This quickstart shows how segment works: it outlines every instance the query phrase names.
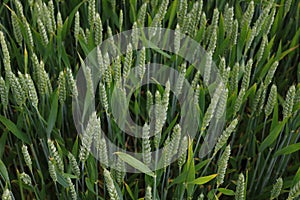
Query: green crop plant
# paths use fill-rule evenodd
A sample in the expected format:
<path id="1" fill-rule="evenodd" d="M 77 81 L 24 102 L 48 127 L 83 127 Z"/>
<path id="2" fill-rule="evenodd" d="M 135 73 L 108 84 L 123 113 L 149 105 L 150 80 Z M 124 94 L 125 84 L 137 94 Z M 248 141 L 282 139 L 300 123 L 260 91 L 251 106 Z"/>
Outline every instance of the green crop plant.
<path id="1" fill-rule="evenodd" d="M 225 1 L 151 0 L 109 0 L 68 0 L 2 0 L 0 6 L 0 192 L 2 199 L 217 199 L 298 199 L 300 194 L 300 39 L 300 0 L 272 0 L 268 1 L 236 0 Z M 77 87 L 76 76 L 90 52 L 95 49 L 100 72 L 103 76 L 99 83 L 93 83 L 94 72 L 87 68 L 85 72 L 87 94 L 94 96 L 96 110 L 88 119 L 85 134 L 79 133 L 73 119 L 73 101 L 83 92 Z M 130 77 L 131 70 L 134 66 L 140 80 L 148 76 L 145 66 L 149 63 L 161 63 L 179 72 L 172 91 L 171 79 L 163 85 L 151 84 L 137 87 L 130 98 L 126 98 L 126 88 L 123 81 Z M 186 79 L 193 89 L 194 104 L 199 116 L 198 132 L 193 139 L 187 135 L 181 137 L 186 131 L 179 123 L 181 112 L 179 101 L 174 94 L 183 94 Z M 138 28 L 142 27 L 163 28 L 175 30 L 174 53 L 156 49 L 140 48 Z M 115 123 L 111 101 L 114 88 L 119 89 L 118 97 L 129 105 L 128 110 L 134 122 L 142 127 L 141 138 L 128 135 Z M 181 47 L 180 35 L 185 35 L 193 39 L 207 51 L 204 76 L 178 54 Z M 132 28 L 132 41 L 126 47 L 126 52 L 112 61 L 107 52 L 97 46 L 106 40 L 112 47 L 116 45 L 110 37 Z M 213 120 L 221 120 L 225 111 L 224 126 L 211 151 L 203 157 L 200 149 L 206 145 L 200 136 L 205 137 Z M 116 152 L 117 159 L 113 160 L 109 155 L 110 150 L 104 135 L 119 148 L 137 152 L 144 152 L 143 157 L 138 160 L 123 152 Z M 210 76 L 213 72 L 212 63 L 216 64 L 223 84 L 216 85 L 214 94 L 209 93 Z M 141 173 L 125 173 L 128 165 Z M 149 172 L 147 165 L 152 164 L 161 168 Z M 162 148 L 162 158 L 150 154 Z M 169 164 L 176 155 L 181 155 L 173 163 Z M 90 148 L 95 149 L 96 155 L 91 154 Z M 117 168 L 111 167 L 112 161 Z M 164 34 L 159 38 L 164 41 Z"/>

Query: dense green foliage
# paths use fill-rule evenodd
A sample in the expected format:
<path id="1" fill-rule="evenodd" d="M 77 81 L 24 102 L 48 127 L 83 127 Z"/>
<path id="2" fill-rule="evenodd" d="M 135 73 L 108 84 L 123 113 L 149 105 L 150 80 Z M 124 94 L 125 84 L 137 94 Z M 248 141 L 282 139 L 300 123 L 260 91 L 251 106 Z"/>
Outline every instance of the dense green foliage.
<path id="1" fill-rule="evenodd" d="M 243 1 L 237 0 L 223 1 L 153 0 L 149 1 L 137 0 L 88 0 L 84 1 L 44 0 L 3 0 L 0 6 L 0 101 L 0 193 L 3 199 L 76 199 L 244 199 L 294 199 L 300 196 L 300 51 L 299 47 L 300 33 L 300 0 Z M 146 166 L 119 152 L 120 159 L 112 161 L 107 157 L 105 140 L 100 139 L 98 145 L 101 163 L 89 153 L 90 138 L 79 137 L 73 121 L 72 98 L 78 95 L 74 80 L 84 58 L 101 42 L 113 35 L 133 28 L 150 26 L 175 29 L 196 40 L 206 50 L 218 67 L 227 89 L 223 94 L 212 100 L 203 79 L 191 65 L 172 53 L 164 54 L 150 49 L 128 52 L 106 70 L 106 76 L 96 91 L 97 114 L 91 116 L 87 131 L 92 135 L 102 127 L 112 142 L 127 150 L 135 151 L 152 151 L 169 143 L 175 143 L 181 130 L 177 119 L 180 115 L 180 107 L 167 87 L 152 85 L 136 90 L 130 102 L 130 111 L 137 124 L 148 124 L 150 103 L 161 104 L 165 119 L 156 119 L 156 127 L 162 126 L 158 131 L 159 137 L 149 138 L 149 127 L 145 125 L 143 129 L 144 139 L 137 139 L 122 132 L 112 118 L 109 102 L 113 86 L 119 87 L 118 76 L 124 76 L 127 67 L 153 62 L 165 64 L 179 71 L 194 86 L 200 117 L 199 131 L 194 142 L 185 137 L 167 153 L 180 153 L 180 158 L 169 166 L 150 173 L 123 173 L 124 161 L 142 172 Z M 222 106 L 222 99 L 226 110 L 226 121 L 224 130 L 212 152 L 203 158 L 199 158 L 199 147 L 196 143 L 201 134 L 206 134 L 211 115 L 215 115 Z M 118 162 L 119 170 L 109 168 L 109 162 Z M 146 156 L 143 163 L 152 162 Z M 217 106 L 211 106 L 216 99 Z"/>

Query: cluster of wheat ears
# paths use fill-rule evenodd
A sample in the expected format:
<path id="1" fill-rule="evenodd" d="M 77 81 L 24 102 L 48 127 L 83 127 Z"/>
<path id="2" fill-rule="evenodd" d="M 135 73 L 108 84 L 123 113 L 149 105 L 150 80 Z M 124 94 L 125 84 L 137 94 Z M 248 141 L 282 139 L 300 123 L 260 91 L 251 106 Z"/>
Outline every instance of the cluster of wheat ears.
<path id="1" fill-rule="evenodd" d="M 300 194 L 300 83 L 299 47 L 300 33 L 300 2 L 296 0 L 246 1 L 233 0 L 229 1 L 145 0 L 88 0 L 84 1 L 44 0 L 4 0 L 0 7 L 0 42 L 1 46 L 0 81 L 0 191 L 3 199 L 201 199 L 298 199 Z M 192 64 L 175 54 L 148 48 L 137 49 L 139 38 L 135 31 L 132 32 L 132 42 L 127 45 L 126 53 L 111 61 L 109 55 L 98 48 L 96 52 L 100 71 L 103 75 L 99 84 L 94 85 L 92 71 L 87 67 L 85 73 L 88 93 L 95 95 L 96 109 L 89 117 L 83 134 L 78 136 L 72 116 L 72 100 L 80 95 L 75 77 L 86 56 L 106 39 L 120 32 L 141 27 L 168 28 L 194 39 L 207 51 L 204 74 L 211 73 L 212 62 L 216 63 L 223 84 L 217 86 L 213 95 L 209 94 L 207 76 L 202 77 Z M 180 72 L 173 93 L 168 80 L 164 86 L 152 84 L 139 87 L 127 100 L 128 109 L 135 123 L 142 126 L 142 138 L 135 138 L 123 132 L 113 118 L 111 100 L 114 87 L 119 89 L 121 98 L 126 99 L 124 79 L 128 78 L 131 70 L 135 65 L 137 77 L 141 79 L 147 75 L 145 65 L 150 62 L 165 64 Z M 194 103 L 199 115 L 199 129 L 193 141 L 179 123 L 181 110 L 175 95 L 182 93 L 184 80 L 188 80 L 193 90 Z M 210 153 L 203 157 L 199 157 L 202 139 L 207 133 L 212 120 L 220 119 L 224 114 L 225 125 Z M 111 159 L 104 134 L 119 147 L 128 151 L 143 152 L 143 157 L 139 160 L 120 152 L 117 158 Z M 151 156 L 152 151 L 163 149 L 161 158 Z M 154 172 L 147 170 L 151 163 L 162 166 Z M 130 166 L 142 173 L 126 173 L 126 166 Z M 180 39 L 174 39 L 175 52 L 180 51 Z M 89 151 L 95 149 L 97 159 Z M 168 164 L 177 156 L 175 162 Z"/>

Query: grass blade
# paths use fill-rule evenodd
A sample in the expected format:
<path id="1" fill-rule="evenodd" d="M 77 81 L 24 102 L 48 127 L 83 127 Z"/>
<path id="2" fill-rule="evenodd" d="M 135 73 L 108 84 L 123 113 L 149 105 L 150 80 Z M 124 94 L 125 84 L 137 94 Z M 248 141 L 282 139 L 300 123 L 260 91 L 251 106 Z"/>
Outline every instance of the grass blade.
<path id="1" fill-rule="evenodd" d="M 136 169 L 137 169 L 142 172 L 150 176 L 155 177 L 155 175 L 151 170 L 150 168 L 140 161 L 128 154 L 121 152 L 115 152 L 115 154 L 117 154 L 122 160 L 130 165 Z"/>
<path id="2" fill-rule="evenodd" d="M 30 140 L 28 136 L 29 135 L 27 135 L 18 129 L 18 127 L 10 120 L 1 115 L 0 116 L 0 122 L 4 125 L 5 125 L 7 129 L 23 142 L 27 144 L 30 144 Z"/>

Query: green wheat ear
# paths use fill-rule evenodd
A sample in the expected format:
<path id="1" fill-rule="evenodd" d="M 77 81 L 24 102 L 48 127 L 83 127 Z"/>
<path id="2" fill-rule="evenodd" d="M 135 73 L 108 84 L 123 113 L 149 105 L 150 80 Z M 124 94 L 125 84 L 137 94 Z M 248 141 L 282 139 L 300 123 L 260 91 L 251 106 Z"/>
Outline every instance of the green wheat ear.
<path id="1" fill-rule="evenodd" d="M 228 2 L 225 6 L 224 11 L 224 23 L 225 29 L 227 36 L 230 36 L 232 33 L 233 22 L 234 16 L 234 12 L 233 7 L 230 7 L 229 9 Z"/>
<path id="2" fill-rule="evenodd" d="M 70 151 L 68 155 L 69 161 L 70 163 L 72 168 L 71 168 L 73 173 L 78 177 L 80 177 L 80 170 L 77 162 L 74 156 Z"/>
<path id="3" fill-rule="evenodd" d="M 41 34 L 41 37 L 43 45 L 46 46 L 48 45 L 49 41 L 47 34 L 46 29 L 43 23 L 39 18 L 37 21 L 37 22 L 40 34 Z"/>
<path id="4" fill-rule="evenodd" d="M 217 105 L 216 114 L 216 116 L 215 116 L 217 120 L 221 119 L 221 118 L 225 113 L 227 102 L 228 94 L 228 90 L 229 89 L 225 88 L 222 93 L 220 97 L 219 101 Z"/>
<path id="5" fill-rule="evenodd" d="M 95 0 L 88 0 L 88 22 L 91 29 L 92 29 L 93 25 L 94 25 L 96 10 L 96 4 Z"/>
<path id="6" fill-rule="evenodd" d="M 175 89 L 174 93 L 178 95 L 179 96 L 181 94 L 184 81 L 186 73 L 186 63 L 183 63 L 180 68 L 181 68 L 178 79 L 176 81 L 175 85 Z"/>
<path id="7" fill-rule="evenodd" d="M 14 199 L 13 196 L 12 192 L 7 188 L 5 188 L 3 194 L 2 195 L 2 199 L 5 200 L 13 200 Z"/>
<path id="8" fill-rule="evenodd" d="M 56 165 L 61 172 L 65 171 L 64 170 L 64 166 L 63 161 L 60 155 L 59 155 L 57 150 L 55 146 L 53 141 L 49 139 L 48 138 L 47 144 L 48 142 L 48 146 L 50 153 L 50 155 L 54 158 Z"/>
<path id="9" fill-rule="evenodd" d="M 43 11 L 43 22 L 45 26 L 48 31 L 49 35 L 50 34 L 54 33 L 53 22 L 51 16 L 51 12 L 46 4 L 47 3 L 43 3 L 42 7 Z M 50 8 L 53 9 L 55 8 Z M 53 7 L 53 4 L 52 5 Z"/>
<path id="10" fill-rule="evenodd" d="M 265 109 L 265 114 L 267 118 L 272 112 L 277 100 L 277 86 L 273 84 L 271 88 Z"/>
<path id="11" fill-rule="evenodd" d="M 80 32 L 80 15 L 78 10 L 75 15 L 74 30 L 75 43 L 77 47 L 77 45 L 78 41 Z M 99 42 L 100 42 L 98 38 L 99 38 L 98 33 L 99 35 L 99 25 L 96 24 L 95 38 L 95 42 L 97 46 Z M 98 16 L 100 19 L 99 13 L 97 18 L 97 15 L 96 18 L 96 23 L 98 23 L 97 20 Z M 100 20 L 101 22 L 101 19 Z M 102 24 L 101 25 L 102 27 Z"/>
<path id="12" fill-rule="evenodd" d="M 264 81 L 264 86 L 267 88 L 272 81 L 273 78 L 279 63 L 277 62 L 279 61 L 275 61 L 270 68 L 271 69 L 269 69 Z"/>
<path id="13" fill-rule="evenodd" d="M 126 55 L 124 63 L 123 74 L 122 78 L 123 78 L 125 82 L 126 80 L 129 75 L 130 71 L 133 61 L 133 52 L 132 45 L 133 44 L 129 43 L 126 48 L 127 48 L 126 51 Z"/>
<path id="14" fill-rule="evenodd" d="M 273 0 L 272 0 L 270 1 L 269 1 L 268 5 L 263 9 L 262 13 L 259 17 L 254 24 L 255 28 L 256 26 L 257 31 L 256 35 L 257 35 L 263 31 L 264 31 L 263 29 L 263 25 L 264 25 L 268 17 L 268 15 L 273 5 Z"/>
<path id="15" fill-rule="evenodd" d="M 122 185 L 123 182 L 126 174 L 125 169 L 126 171 L 125 166 L 125 162 L 121 159 L 119 157 L 117 158 L 116 159 L 116 169 L 112 169 L 112 174 L 114 178 L 115 178 L 117 183 L 120 185 Z"/>
<path id="16" fill-rule="evenodd" d="M 121 82 L 121 57 L 119 56 L 118 55 L 114 61 L 113 66 L 114 77 L 115 83 L 115 84 L 119 86 L 120 86 Z"/>
<path id="17" fill-rule="evenodd" d="M 248 37 L 245 48 L 244 55 L 246 55 L 246 54 L 250 48 L 251 46 L 253 41 L 254 41 L 256 34 L 257 31 L 255 26 L 251 29 L 250 36 L 251 37 Z"/>
<path id="18" fill-rule="evenodd" d="M 20 174 L 19 173 L 20 178 L 22 181 L 24 183 L 29 186 L 32 186 L 32 181 L 29 175 L 24 172 Z"/>
<path id="19" fill-rule="evenodd" d="M 213 12 L 213 15 L 211 24 L 208 28 L 206 32 L 204 40 L 204 44 L 207 46 L 210 42 L 213 37 L 211 37 L 214 32 L 216 33 L 218 28 L 219 16 L 219 12 L 217 8 L 215 8 Z M 214 46 L 213 44 L 212 46 Z"/>
<path id="20" fill-rule="evenodd" d="M 162 110 L 161 95 L 159 91 L 157 90 L 155 94 L 155 106 L 154 110 L 155 120 L 154 140 L 154 145 L 156 149 L 158 149 L 161 139 L 161 129 L 163 125 L 163 120 L 161 116 L 162 116 Z"/>
<path id="21" fill-rule="evenodd" d="M 11 72 L 11 68 L 9 51 L 7 45 L 6 40 L 2 31 L 0 31 L 0 39 L 1 47 L 3 48 L 1 48 L 3 56 L 3 62 L 6 75 L 7 74 Z"/>
<path id="22" fill-rule="evenodd" d="M 32 171 L 32 161 L 30 155 L 28 151 L 28 147 L 25 145 L 23 145 L 22 148 L 22 154 L 23 154 L 26 165 L 29 167 L 30 171 Z"/>
<path id="23" fill-rule="evenodd" d="M 243 99 L 245 95 L 245 88 L 244 89 L 243 87 L 239 93 L 234 105 L 234 114 L 235 114 L 240 110 L 243 100 Z"/>
<path id="24" fill-rule="evenodd" d="M 104 175 L 106 187 L 107 189 L 111 200 L 118 200 L 120 199 L 117 192 L 115 185 L 110 173 L 107 169 L 104 168 Z"/>
<path id="25" fill-rule="evenodd" d="M 273 8 L 269 16 L 266 18 L 265 23 L 263 26 L 262 30 L 264 34 L 268 35 L 270 31 L 273 24 L 275 15 L 276 14 L 276 10 L 277 9 Z"/>
<path id="26" fill-rule="evenodd" d="M 244 14 L 241 22 L 241 26 L 242 28 L 247 27 L 249 27 L 253 17 L 254 11 L 254 3 L 255 2 L 251 1 L 247 8 L 246 12 Z"/>
<path id="27" fill-rule="evenodd" d="M 48 166 L 49 174 L 55 184 L 56 184 L 56 183 L 58 179 L 57 178 L 56 169 L 55 171 L 55 166 L 51 160 L 48 161 Z"/>
<path id="28" fill-rule="evenodd" d="M 39 102 L 36 89 L 32 79 L 31 80 L 31 76 L 29 74 L 25 74 L 26 83 L 28 88 L 28 93 L 29 99 L 32 105 L 37 109 L 38 107 L 38 102 Z"/>
<path id="29" fill-rule="evenodd" d="M 151 162 L 151 150 L 150 137 L 149 133 L 150 135 L 150 128 L 148 124 L 146 123 L 143 128 L 143 141 L 142 146 L 143 152 L 142 150 L 143 154 L 143 162 L 147 165 L 149 165 Z"/>
<path id="30" fill-rule="evenodd" d="M 99 92 L 100 98 L 102 105 L 106 112 L 108 112 L 108 101 L 106 92 L 104 84 L 100 81 L 99 86 Z"/>
<path id="31" fill-rule="evenodd" d="M 237 118 L 233 120 L 228 127 L 224 130 L 222 134 L 218 139 L 217 144 L 216 143 L 214 151 L 213 155 L 215 156 L 220 149 L 227 143 L 227 141 L 231 134 L 235 129 L 238 123 L 238 119 Z"/>
<path id="32" fill-rule="evenodd" d="M 177 12 L 178 22 L 180 26 L 180 27 L 184 27 L 185 19 L 187 12 L 187 6 L 188 8 L 187 0 L 180 0 L 179 3 L 179 8 Z"/>
<path id="33" fill-rule="evenodd" d="M 203 41 L 205 38 L 206 31 L 206 27 L 207 21 L 205 12 L 203 12 L 201 16 L 200 23 L 200 30 L 203 30 L 203 33 L 199 40 L 199 43 Z"/>
<path id="34" fill-rule="evenodd" d="M 201 18 L 197 16 L 200 15 L 201 17 L 201 12 L 203 4 L 203 2 L 202 1 L 198 2 L 198 1 L 194 3 L 192 9 L 188 14 L 189 22 L 187 28 L 187 33 L 192 37 L 194 37 L 196 31 L 195 28 L 198 24 L 200 19 Z"/>
<path id="35" fill-rule="evenodd" d="M 200 74 L 201 76 L 200 71 L 197 71 L 194 77 L 191 85 L 194 90 L 197 88 L 200 78 Z"/>
<path id="36" fill-rule="evenodd" d="M 290 9 L 292 2 L 292 0 L 286 0 L 284 6 L 284 16 L 286 16 Z"/>
<path id="37" fill-rule="evenodd" d="M 26 19 L 26 18 L 23 19 L 23 23 L 25 26 L 26 36 L 27 40 L 26 40 L 28 43 L 30 47 L 34 47 L 34 43 L 31 29 L 29 24 Z"/>
<path id="38" fill-rule="evenodd" d="M 300 86 L 299 88 L 300 85 L 299 85 L 295 96 L 295 104 L 296 104 L 300 103 Z"/>
<path id="39" fill-rule="evenodd" d="M 29 90 L 25 76 L 19 71 L 17 72 L 18 76 L 18 79 L 24 94 L 25 94 L 25 98 L 27 99 Z"/>
<path id="40" fill-rule="evenodd" d="M 213 117 L 218 103 L 221 95 L 224 89 L 224 87 L 222 83 L 220 83 L 217 87 L 215 92 L 214 93 L 211 102 L 208 107 L 208 108 L 205 113 L 204 116 L 202 124 L 201 131 L 204 131 L 208 126 L 210 122 Z"/>
<path id="41" fill-rule="evenodd" d="M 173 132 L 171 138 L 171 142 L 173 143 L 172 156 L 176 155 L 178 151 L 181 138 L 181 128 L 179 124 L 178 124 L 173 128 Z"/>
<path id="42" fill-rule="evenodd" d="M 186 161 L 187 152 L 188 146 L 188 140 L 187 136 L 184 136 L 181 142 L 179 149 L 178 156 L 179 156 L 178 160 L 178 164 L 179 168 L 183 168 L 182 167 Z"/>
<path id="43" fill-rule="evenodd" d="M 52 28 L 54 32 L 56 29 L 55 15 L 54 8 L 53 0 L 49 0 L 48 3 L 48 8 L 50 17 L 52 24 Z"/>
<path id="44" fill-rule="evenodd" d="M 103 59 L 104 69 L 105 67 L 104 76 L 104 80 L 108 88 L 110 88 L 112 80 L 112 76 L 110 63 L 110 59 L 108 54 L 107 51 L 104 55 Z"/>
<path id="45" fill-rule="evenodd" d="M 140 78 L 141 82 L 143 78 L 145 73 L 145 69 L 146 55 L 146 51 L 144 46 L 140 51 L 139 54 L 139 61 L 137 69 L 138 75 L 138 77 Z"/>
<path id="46" fill-rule="evenodd" d="M 93 112 L 90 116 L 89 120 L 83 135 L 82 138 L 82 144 L 80 148 L 79 157 L 80 161 L 83 163 L 86 161 L 89 155 L 91 148 L 94 136 L 95 133 L 98 128 L 99 130 L 100 121 L 99 123 L 99 118 L 97 118 L 96 112 Z"/>
<path id="47" fill-rule="evenodd" d="M 226 171 L 229 158 L 231 150 L 230 145 L 228 145 L 225 149 L 225 150 L 220 159 L 218 162 L 218 170 L 217 183 L 217 187 L 219 187 L 224 181 Z"/>
<path id="48" fill-rule="evenodd" d="M 204 196 L 205 197 L 203 193 L 201 193 L 198 198 L 198 200 L 204 200 Z"/>
<path id="49" fill-rule="evenodd" d="M 242 83 L 241 89 L 242 88 L 244 88 L 246 90 L 248 89 L 250 81 L 252 67 L 253 65 L 253 60 L 251 59 L 250 58 L 246 65 L 245 70 L 245 72 L 243 76 Z"/>
<path id="50" fill-rule="evenodd" d="M 10 72 L 9 75 L 10 73 L 9 77 L 11 77 L 11 80 L 9 81 L 11 85 L 12 92 L 16 102 L 19 107 L 22 108 L 26 100 L 26 96 L 18 78 L 16 77 L 14 73 Z"/>
<path id="51" fill-rule="evenodd" d="M 152 112 L 151 107 L 152 109 L 153 103 L 153 96 L 151 92 L 152 91 L 147 90 L 147 98 L 146 105 L 146 109 L 148 113 L 148 115 L 151 119 Z"/>
<path id="52" fill-rule="evenodd" d="M 61 104 L 62 105 L 63 105 L 66 99 L 66 84 L 65 73 L 62 71 L 61 71 L 58 78 L 58 84 L 59 96 L 59 100 Z"/>
<path id="53" fill-rule="evenodd" d="M 263 37 L 262 41 L 260 45 L 260 47 L 256 55 L 257 57 L 257 62 L 258 64 L 261 60 L 265 51 L 266 46 L 268 43 L 268 39 L 267 35 L 263 35 Z"/>
<path id="54" fill-rule="evenodd" d="M 263 110 L 265 105 L 266 95 L 267 90 L 264 88 L 262 91 L 260 99 L 258 106 L 258 115 L 260 115 Z"/>
<path id="55" fill-rule="evenodd" d="M 148 185 L 146 189 L 145 195 L 144 199 L 147 200 L 152 200 L 153 199 L 152 196 L 152 190 L 151 186 Z"/>
<path id="56" fill-rule="evenodd" d="M 239 24 L 238 26 L 238 21 L 236 18 L 233 23 L 232 33 L 230 37 L 230 42 L 232 45 L 236 45 L 237 44 L 238 32 Z"/>
<path id="57" fill-rule="evenodd" d="M 102 42 L 103 37 L 102 33 L 103 31 L 102 21 L 99 13 L 96 13 L 95 22 L 95 34 L 94 38 L 95 40 L 95 44 L 98 45 Z M 75 27 L 78 27 L 79 30 L 79 17 L 78 18 L 78 19 L 75 24 Z M 78 15 L 79 16 L 79 12 Z"/>
<path id="58" fill-rule="evenodd" d="M 70 177 L 65 178 L 67 179 L 67 183 L 70 191 L 71 197 L 72 200 L 77 200 L 77 195 L 74 184 L 72 182 L 70 178 Z"/>
<path id="59" fill-rule="evenodd" d="M 143 4 L 139 10 L 137 19 L 137 23 L 139 27 L 144 27 L 144 23 L 146 15 L 147 9 L 147 5 L 148 3 L 147 2 L 143 3 Z"/>
<path id="60" fill-rule="evenodd" d="M 273 188 L 271 192 L 271 196 L 270 199 L 273 200 L 271 199 L 276 199 L 280 194 L 283 184 L 283 180 L 281 177 L 277 179 L 275 185 L 274 183 Z"/>
<path id="61" fill-rule="evenodd" d="M 300 181 L 299 181 L 290 189 L 288 199 L 289 200 L 295 199 L 300 196 Z"/>
<path id="62" fill-rule="evenodd" d="M 295 92 L 296 89 L 294 85 L 292 85 L 289 89 L 287 93 L 285 101 L 283 107 L 283 113 L 284 119 L 290 117 L 292 114 L 294 103 L 295 94 L 296 90 Z"/>
<path id="63" fill-rule="evenodd" d="M 15 12 L 12 12 L 11 18 L 13 30 L 14 36 L 19 46 L 22 46 L 23 36 L 22 37 L 21 27 L 19 23 L 19 20 Z"/>
<path id="64" fill-rule="evenodd" d="M 209 43 L 207 50 L 213 55 L 216 48 L 217 40 L 218 23 L 219 21 L 219 13 L 218 9 L 214 9 L 212 23 L 209 29 L 208 35 L 207 35 Z"/>
<path id="65" fill-rule="evenodd" d="M 162 23 L 161 22 L 165 16 L 166 14 L 169 2 L 169 0 L 163 0 L 161 3 L 158 11 L 154 17 L 151 25 L 153 27 L 160 27 L 158 26 Z"/>
<path id="66" fill-rule="evenodd" d="M 236 188 L 235 195 L 235 200 L 243 200 L 247 199 L 245 197 L 245 181 L 244 176 L 242 173 L 240 174 L 239 175 Z"/>
<path id="67" fill-rule="evenodd" d="M 106 141 L 103 137 L 100 141 L 98 148 L 99 149 L 98 154 L 100 161 L 102 165 L 102 166 L 107 167 L 109 163 L 108 162 L 108 157 Z"/>
<path id="68" fill-rule="evenodd" d="M 14 1 L 17 11 L 18 16 L 23 17 L 21 18 L 25 17 L 23 11 L 23 6 L 19 0 L 14 0 Z"/>
<path id="69" fill-rule="evenodd" d="M 122 32 L 123 20 L 124 20 L 123 17 L 123 11 L 121 8 L 119 15 L 119 31 Z"/>
<path id="70" fill-rule="evenodd" d="M 0 95 L 1 103 L 3 107 L 4 110 L 7 110 L 8 102 L 8 89 L 9 91 L 8 87 L 7 87 L 5 82 L 1 75 L 0 76 Z"/>
<path id="71" fill-rule="evenodd" d="M 78 92 L 77 88 L 76 83 L 73 76 L 72 71 L 70 68 L 67 68 L 66 72 L 67 84 L 69 88 L 70 94 L 71 92 L 72 97 L 76 97 L 78 96 Z"/>
<path id="72" fill-rule="evenodd" d="M 204 82 L 206 85 L 210 85 L 209 84 L 211 73 L 212 61 L 212 57 L 213 53 L 209 51 L 208 52 L 205 58 L 205 66 L 206 66 L 204 70 Z"/>

